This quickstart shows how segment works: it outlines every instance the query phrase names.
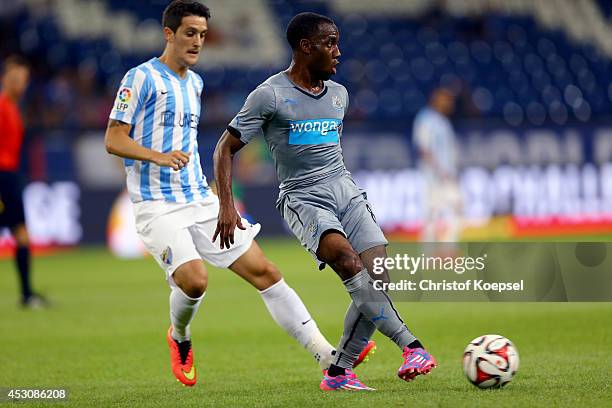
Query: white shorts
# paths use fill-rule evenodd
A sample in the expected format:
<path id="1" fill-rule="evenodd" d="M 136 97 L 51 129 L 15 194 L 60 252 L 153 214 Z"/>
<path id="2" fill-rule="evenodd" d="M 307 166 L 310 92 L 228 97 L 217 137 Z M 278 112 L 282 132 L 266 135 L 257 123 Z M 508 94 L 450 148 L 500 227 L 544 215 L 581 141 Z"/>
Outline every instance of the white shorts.
<path id="1" fill-rule="evenodd" d="M 187 203 L 175 203 L 159 200 L 138 202 L 134 204 L 134 212 L 137 232 L 147 249 L 165 272 L 168 280 L 179 266 L 189 261 L 202 259 L 214 266 L 224 268 L 228 267 L 249 249 L 254 238 L 260 232 L 260 224 L 251 225 L 243 218 L 242 223 L 247 230 L 235 229 L 234 244 L 228 249 L 220 249 L 219 237 L 214 244 L 212 238 L 216 228 L 219 209 L 218 197 L 211 192 L 204 200 Z"/>

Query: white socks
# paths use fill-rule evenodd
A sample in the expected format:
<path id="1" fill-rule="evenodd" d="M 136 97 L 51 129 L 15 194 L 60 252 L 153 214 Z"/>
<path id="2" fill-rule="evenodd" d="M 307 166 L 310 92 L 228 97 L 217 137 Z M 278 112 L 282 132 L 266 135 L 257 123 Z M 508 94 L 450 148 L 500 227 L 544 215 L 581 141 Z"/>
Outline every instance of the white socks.
<path id="1" fill-rule="evenodd" d="M 327 370 L 331 365 L 336 354 L 336 351 L 317 328 L 316 332 L 313 335 L 312 339 L 306 347 L 306 348 L 313 356 L 320 366 L 321 370 Z"/>
<path id="2" fill-rule="evenodd" d="M 277 324 L 283 328 L 290 336 L 294 338 L 305 348 L 312 353 L 323 369 L 327 369 L 330 365 L 332 356 L 335 350 L 320 332 L 315 322 L 310 315 L 308 311 L 295 291 L 285 283 L 283 278 L 280 281 L 260 292 L 262 298 L 269 312 Z"/>
<path id="3" fill-rule="evenodd" d="M 172 337 L 179 342 L 190 340 L 191 335 L 189 326 L 198 309 L 201 302 L 204 297 L 205 293 L 200 298 L 189 298 L 179 287 L 172 287 L 169 302 L 170 300 L 170 317 L 173 328 Z"/>
<path id="4" fill-rule="evenodd" d="M 308 311 L 295 291 L 282 280 L 259 292 L 269 312 L 277 324 L 282 327 L 285 331 L 311 353 L 319 363 L 322 369 L 327 369 L 331 363 L 335 349 L 323 336 Z M 179 342 L 190 340 L 190 330 L 189 326 L 199 307 L 204 295 L 199 298 L 189 298 L 179 287 L 173 287 L 170 296 L 170 316 L 173 328 L 172 337 Z"/>

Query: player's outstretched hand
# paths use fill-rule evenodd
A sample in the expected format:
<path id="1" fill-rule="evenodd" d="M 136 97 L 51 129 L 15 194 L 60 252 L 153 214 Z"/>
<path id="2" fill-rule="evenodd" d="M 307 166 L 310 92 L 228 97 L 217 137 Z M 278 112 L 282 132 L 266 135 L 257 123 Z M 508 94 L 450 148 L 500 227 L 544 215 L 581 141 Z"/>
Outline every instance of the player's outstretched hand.
<path id="1" fill-rule="evenodd" d="M 169 167 L 177 171 L 181 169 L 189 162 L 191 153 L 176 150 L 168 153 L 162 153 L 158 152 L 153 159 L 153 162 L 159 166 Z"/>
<path id="2" fill-rule="evenodd" d="M 246 227 L 242 226 L 242 220 L 232 203 L 232 205 L 224 205 L 220 207 L 217 226 L 212 240 L 214 244 L 218 236 L 220 239 L 220 249 L 228 248 L 234 244 L 234 232 L 236 227 L 246 231 Z"/>

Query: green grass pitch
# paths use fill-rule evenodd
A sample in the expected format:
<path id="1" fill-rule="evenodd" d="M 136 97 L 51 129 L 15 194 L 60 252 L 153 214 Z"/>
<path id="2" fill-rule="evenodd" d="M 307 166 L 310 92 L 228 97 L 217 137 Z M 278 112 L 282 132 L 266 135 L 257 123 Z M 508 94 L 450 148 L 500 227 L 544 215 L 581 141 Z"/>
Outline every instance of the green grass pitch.
<path id="1" fill-rule="evenodd" d="M 396 304 L 410 327 L 437 358 L 439 365 L 430 375 L 407 384 L 394 375 L 401 361 L 398 347 L 377 333 L 378 351 L 357 373 L 367 384 L 377 389 L 374 393 L 322 393 L 317 387 L 322 375 L 312 357 L 273 323 L 256 291 L 229 271 L 211 268 L 207 296 L 192 326 L 196 362 L 199 372 L 199 384 L 191 389 L 180 386 L 171 375 L 165 333 L 168 327 L 168 291 L 163 274 L 152 259 L 129 261 L 115 259 L 102 249 L 84 249 L 35 259 L 34 263 L 35 285 L 53 301 L 54 307 L 47 311 L 24 311 L 17 308 L 16 277 L 10 260 L 0 260 L 0 387 L 68 387 L 70 396 L 67 403 L 27 403 L 23 406 L 123 407 L 225 406 L 254 407 L 345 406 L 349 407 L 430 406 L 450 407 L 589 406 L 612 406 L 612 303 L 402 303 Z M 319 273 L 310 257 L 294 240 L 288 241 L 262 241 L 263 250 L 282 270 L 289 284 L 297 290 L 332 345 L 338 341 L 348 297 L 339 281 L 329 269 Z M 513 382 L 501 390 L 479 390 L 467 382 L 461 371 L 462 350 L 473 337 L 494 332 L 509 337 L 520 351 L 521 367 Z"/>

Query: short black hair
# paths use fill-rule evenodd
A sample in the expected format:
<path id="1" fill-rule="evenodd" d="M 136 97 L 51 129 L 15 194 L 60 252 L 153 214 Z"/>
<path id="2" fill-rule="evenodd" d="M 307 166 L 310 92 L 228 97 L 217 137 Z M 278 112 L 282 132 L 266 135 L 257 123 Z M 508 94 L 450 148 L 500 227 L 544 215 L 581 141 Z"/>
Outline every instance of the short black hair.
<path id="1" fill-rule="evenodd" d="M 14 66 L 18 66 L 28 68 L 30 68 L 30 65 L 26 58 L 20 55 L 14 54 L 15 55 L 10 55 L 5 58 L 2 62 L 2 68 L 1 72 L 2 74 L 6 73 L 9 68 Z"/>
<path id="2" fill-rule="evenodd" d="M 163 13 L 162 20 L 162 26 L 170 28 L 174 32 L 176 32 L 182 21 L 183 17 L 190 16 L 196 16 L 203 17 L 207 20 L 209 20 L 211 16 L 210 9 L 206 6 L 199 2 L 194 0 L 173 0 L 166 8 Z"/>
<path id="3" fill-rule="evenodd" d="M 320 25 L 323 24 L 330 24 L 335 25 L 334 21 L 330 18 L 313 12 L 303 12 L 294 16 L 289 23 L 286 32 L 286 37 L 293 51 L 299 47 L 300 40 L 305 39 L 311 39 L 316 35 Z"/>

